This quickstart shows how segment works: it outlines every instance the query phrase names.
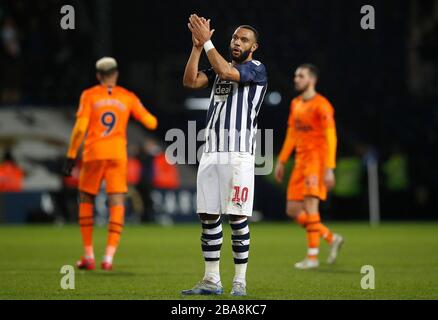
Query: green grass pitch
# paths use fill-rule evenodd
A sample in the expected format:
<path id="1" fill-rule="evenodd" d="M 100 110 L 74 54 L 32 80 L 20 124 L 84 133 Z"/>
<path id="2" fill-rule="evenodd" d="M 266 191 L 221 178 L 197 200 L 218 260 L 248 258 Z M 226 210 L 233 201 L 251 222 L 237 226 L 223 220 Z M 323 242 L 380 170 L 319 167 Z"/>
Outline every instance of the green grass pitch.
<path id="1" fill-rule="evenodd" d="M 212 298 L 201 297 L 189 298 L 180 295 L 180 290 L 192 287 L 203 276 L 203 262 L 199 243 L 200 227 L 195 224 L 167 227 L 151 225 L 126 226 L 112 272 L 94 271 L 75 271 L 75 290 L 63 290 L 60 286 L 62 275 L 59 271 L 63 265 L 73 265 L 82 253 L 78 226 L 61 227 L 45 226 L 0 227 L 0 299 L 178 299 L 231 299 L 229 292 L 234 271 L 229 226 L 224 223 L 224 242 L 222 251 L 221 274 L 225 292 L 223 296 Z M 328 252 L 326 243 L 322 243 L 321 266 L 318 270 L 303 271 L 295 270 L 292 264 L 305 256 L 305 233 L 301 228 L 289 223 L 268 224 L 255 222 L 251 227 L 251 247 L 248 271 L 248 299 L 438 299 L 438 223 L 389 223 L 373 228 L 364 223 L 328 223 L 333 230 L 344 235 L 346 242 L 335 265 L 329 266 L 324 263 Z M 372 265 L 375 270 L 375 290 L 365 290 L 361 288 L 361 268 L 365 265 Z M 96 228 L 95 235 L 96 258 L 101 257 L 106 239 L 106 228 Z"/>

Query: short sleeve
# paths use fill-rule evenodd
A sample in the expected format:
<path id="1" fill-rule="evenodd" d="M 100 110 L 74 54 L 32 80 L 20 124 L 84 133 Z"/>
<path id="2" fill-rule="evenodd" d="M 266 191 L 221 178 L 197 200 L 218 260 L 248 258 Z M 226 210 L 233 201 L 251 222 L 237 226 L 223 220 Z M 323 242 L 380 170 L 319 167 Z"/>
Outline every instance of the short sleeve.
<path id="1" fill-rule="evenodd" d="M 212 86 L 215 80 L 216 76 L 216 74 L 213 68 L 209 68 L 201 71 L 202 72 L 207 76 L 208 80 L 208 85 L 211 86 Z"/>
<path id="2" fill-rule="evenodd" d="M 91 103 L 89 95 L 87 92 L 83 92 L 80 99 L 80 102 L 78 110 L 76 114 L 77 119 L 78 118 L 82 117 L 83 118 L 88 118 L 90 117 L 91 109 Z"/>
<path id="3" fill-rule="evenodd" d="M 265 66 L 261 62 L 254 60 L 241 64 L 238 64 L 234 67 L 240 72 L 240 83 L 253 83 L 261 85 L 265 85 L 267 82 L 267 72 Z"/>

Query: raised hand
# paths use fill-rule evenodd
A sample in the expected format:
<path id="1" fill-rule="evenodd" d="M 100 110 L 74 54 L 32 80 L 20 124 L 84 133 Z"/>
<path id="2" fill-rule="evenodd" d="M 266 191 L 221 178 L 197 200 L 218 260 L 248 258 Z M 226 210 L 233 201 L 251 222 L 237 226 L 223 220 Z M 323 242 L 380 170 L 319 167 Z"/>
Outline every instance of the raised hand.
<path id="1" fill-rule="evenodd" d="M 192 38 L 193 46 L 199 49 L 202 49 L 202 45 L 198 39 L 197 40 L 193 34 L 192 33 Z M 208 21 L 204 18 L 201 18 L 202 23 L 206 24 L 208 23 L 208 29 L 209 27 L 209 21 Z M 188 25 L 190 30 L 190 23 Z"/>
<path id="2" fill-rule="evenodd" d="M 206 42 L 210 40 L 214 32 L 214 30 L 210 30 L 210 19 L 206 20 L 205 18 L 199 17 L 195 14 L 192 14 L 189 19 L 188 27 L 191 32 L 192 32 L 194 43 L 195 46 L 203 46 Z"/>

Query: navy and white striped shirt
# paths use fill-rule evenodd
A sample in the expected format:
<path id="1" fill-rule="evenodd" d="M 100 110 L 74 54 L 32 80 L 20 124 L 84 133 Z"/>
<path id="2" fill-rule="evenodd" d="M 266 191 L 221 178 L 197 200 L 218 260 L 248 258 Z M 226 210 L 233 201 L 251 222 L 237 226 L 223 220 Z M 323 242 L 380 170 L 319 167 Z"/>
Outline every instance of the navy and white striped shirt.
<path id="1" fill-rule="evenodd" d="M 257 129 L 257 117 L 261 107 L 267 88 L 267 74 L 265 66 L 259 61 L 253 60 L 234 66 L 240 72 L 240 82 L 221 81 L 212 68 L 204 71 L 209 80 L 209 85 L 212 85 L 212 89 L 209 109 L 207 115 L 207 122 L 205 136 L 205 152 L 246 152 L 254 154 Z"/>

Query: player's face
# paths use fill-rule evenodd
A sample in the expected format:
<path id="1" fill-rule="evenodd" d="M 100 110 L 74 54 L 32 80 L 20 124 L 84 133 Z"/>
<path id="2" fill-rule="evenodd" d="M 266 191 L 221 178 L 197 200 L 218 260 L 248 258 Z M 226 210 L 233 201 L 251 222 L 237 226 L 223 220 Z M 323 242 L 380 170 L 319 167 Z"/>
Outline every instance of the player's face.
<path id="1" fill-rule="evenodd" d="M 234 33 L 231 40 L 230 47 L 230 54 L 233 61 L 240 63 L 246 61 L 250 54 L 252 54 L 258 47 L 254 34 L 251 30 L 243 28 L 238 28 Z"/>
<path id="2" fill-rule="evenodd" d="M 306 91 L 310 86 L 314 84 L 314 79 L 311 75 L 308 69 L 304 68 L 298 68 L 295 73 L 294 80 L 294 84 L 295 90 L 299 92 L 300 93 Z"/>

